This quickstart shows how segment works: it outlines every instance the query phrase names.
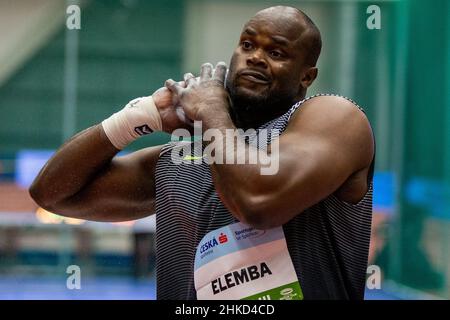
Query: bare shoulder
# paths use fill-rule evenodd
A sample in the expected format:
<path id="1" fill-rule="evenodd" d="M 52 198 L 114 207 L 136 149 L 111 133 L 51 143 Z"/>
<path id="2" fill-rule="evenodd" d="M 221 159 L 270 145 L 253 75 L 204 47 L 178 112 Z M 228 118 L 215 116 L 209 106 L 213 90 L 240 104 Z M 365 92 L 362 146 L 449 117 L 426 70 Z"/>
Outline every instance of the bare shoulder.
<path id="1" fill-rule="evenodd" d="M 302 105 L 293 115 L 290 123 L 305 122 L 313 121 L 313 123 L 317 123 L 329 127 L 342 125 L 343 123 L 360 125 L 361 129 L 365 129 L 371 131 L 369 121 L 363 111 L 356 104 L 345 98 L 337 96 L 318 96 L 305 101 Z"/>
<path id="2" fill-rule="evenodd" d="M 374 139 L 372 130 L 368 119 L 364 112 L 353 102 L 345 98 L 337 96 L 318 96 L 305 101 L 302 105 L 292 116 L 286 131 L 300 136 L 307 137 L 311 140 L 325 141 L 330 147 L 335 149 L 340 152 L 346 151 L 354 156 L 361 167 L 369 166 L 372 160 L 374 152 Z"/>

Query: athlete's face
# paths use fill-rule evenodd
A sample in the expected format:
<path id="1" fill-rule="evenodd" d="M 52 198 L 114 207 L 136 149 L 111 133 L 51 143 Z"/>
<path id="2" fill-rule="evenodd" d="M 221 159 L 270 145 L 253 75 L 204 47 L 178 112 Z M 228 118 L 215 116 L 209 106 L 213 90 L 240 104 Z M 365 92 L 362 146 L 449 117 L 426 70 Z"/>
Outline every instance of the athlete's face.
<path id="1" fill-rule="evenodd" d="M 266 14 L 258 14 L 245 25 L 240 37 L 239 44 L 232 56 L 226 83 L 232 102 L 234 111 L 244 117 L 250 117 L 256 113 L 276 113 L 276 109 L 288 109 L 304 92 L 302 81 L 302 76 L 306 67 L 305 54 L 302 48 L 300 37 L 304 26 L 293 16 L 281 16 Z"/>

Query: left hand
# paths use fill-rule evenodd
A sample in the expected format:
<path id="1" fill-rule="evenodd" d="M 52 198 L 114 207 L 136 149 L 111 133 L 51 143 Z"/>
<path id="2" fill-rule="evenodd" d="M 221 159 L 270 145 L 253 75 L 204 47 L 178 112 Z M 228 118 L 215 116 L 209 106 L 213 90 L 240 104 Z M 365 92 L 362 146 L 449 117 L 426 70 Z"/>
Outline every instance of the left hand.
<path id="1" fill-rule="evenodd" d="M 153 99 L 156 106 L 160 115 L 162 122 L 162 130 L 170 134 L 175 130 L 179 128 L 183 128 L 191 131 L 192 125 L 192 121 L 185 116 L 184 112 L 181 107 L 175 106 L 176 100 L 172 99 L 174 98 L 172 92 L 165 87 L 161 87 L 152 94 Z M 182 81 L 177 83 L 182 87 L 186 86 L 185 82 Z"/>
<path id="2" fill-rule="evenodd" d="M 167 80 L 165 85 L 172 93 L 174 97 L 182 107 L 187 117 L 192 120 L 204 120 L 209 117 L 216 117 L 223 115 L 228 117 L 229 113 L 229 99 L 228 94 L 224 87 L 224 82 L 227 70 L 227 65 L 223 62 L 219 62 L 214 70 L 212 64 L 206 63 L 201 66 L 200 77 L 196 78 L 190 73 L 184 74 L 184 80 L 187 86 L 184 88 L 177 82 L 171 79 Z"/>

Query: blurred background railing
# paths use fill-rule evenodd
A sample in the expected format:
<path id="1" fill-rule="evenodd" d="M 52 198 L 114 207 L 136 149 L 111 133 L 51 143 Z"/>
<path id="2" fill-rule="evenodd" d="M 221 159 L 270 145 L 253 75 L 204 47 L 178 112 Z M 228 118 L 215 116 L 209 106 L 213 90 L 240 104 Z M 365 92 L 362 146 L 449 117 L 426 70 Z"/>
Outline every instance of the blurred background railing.
<path id="1" fill-rule="evenodd" d="M 377 145 L 373 229 L 370 263 L 380 266 L 383 276 L 381 290 L 367 290 L 367 299 L 450 298 L 450 186 L 450 2 L 445 0 L 351 1 L 270 1 L 248 0 L 240 1 L 196 0 L 148 1 L 139 0 L 81 1 L 46 0 L 0 0 L 0 298 L 154 298 L 154 218 L 118 224 L 88 222 L 64 218 L 39 208 L 28 195 L 27 188 L 43 164 L 62 142 L 75 133 L 101 121 L 134 97 L 151 94 L 169 78 L 179 79 L 186 71 L 196 72 L 202 62 L 229 61 L 244 22 L 260 9 L 276 4 L 293 5 L 305 11 L 321 29 L 324 44 L 319 64 L 319 76 L 309 94 L 323 92 L 336 93 L 350 97 L 365 109 L 374 129 Z M 66 290 L 67 265 L 80 265 L 85 286 L 79 291 Z M 81 7 L 81 30 L 68 30 L 66 8 L 73 3 Z M 166 134 L 153 134 L 133 143 L 127 152 L 169 140 Z M 381 29 L 367 29 L 367 7 L 374 4 L 381 9 Z"/>

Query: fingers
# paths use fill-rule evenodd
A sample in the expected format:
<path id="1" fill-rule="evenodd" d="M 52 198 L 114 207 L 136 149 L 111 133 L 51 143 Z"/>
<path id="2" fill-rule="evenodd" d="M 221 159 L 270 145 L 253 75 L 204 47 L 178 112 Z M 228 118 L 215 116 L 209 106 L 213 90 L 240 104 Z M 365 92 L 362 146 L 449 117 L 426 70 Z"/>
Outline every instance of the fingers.
<path id="1" fill-rule="evenodd" d="M 176 82 L 172 79 L 167 79 L 165 83 L 165 87 L 171 91 L 173 93 L 177 95 L 179 95 L 181 90 L 182 90 L 182 85 L 181 87 L 180 83 Z"/>
<path id="2" fill-rule="evenodd" d="M 180 95 L 182 89 L 187 87 L 193 84 L 198 81 L 205 81 L 214 80 L 219 82 L 224 83 L 226 77 L 227 71 L 227 65 L 223 62 L 218 62 L 215 69 L 213 69 L 213 65 L 210 63 L 204 63 L 201 67 L 200 73 L 200 77 L 196 78 L 192 73 L 185 73 L 183 77 L 184 81 L 176 82 L 174 80 L 170 79 L 165 82 L 165 87 L 170 90 L 174 94 Z"/>
<path id="3" fill-rule="evenodd" d="M 183 77 L 184 81 L 187 82 L 196 77 L 191 73 L 185 73 Z"/>
<path id="4" fill-rule="evenodd" d="M 185 73 L 183 77 L 184 81 L 187 87 L 188 85 L 189 87 L 189 83 L 190 84 L 192 80 L 195 80 L 195 76 L 191 73 Z"/>
<path id="5" fill-rule="evenodd" d="M 225 62 L 221 62 L 217 63 L 214 74 L 213 79 L 222 82 L 220 83 L 224 83 L 227 71 L 227 66 Z"/>
<path id="6" fill-rule="evenodd" d="M 179 81 L 178 83 L 182 88 L 186 88 L 187 86 L 186 82 L 184 81 Z"/>
<path id="7" fill-rule="evenodd" d="M 212 75 L 213 65 L 210 63 L 205 63 L 201 66 L 200 75 L 200 81 L 210 80 L 208 79 L 210 79 Z"/>

